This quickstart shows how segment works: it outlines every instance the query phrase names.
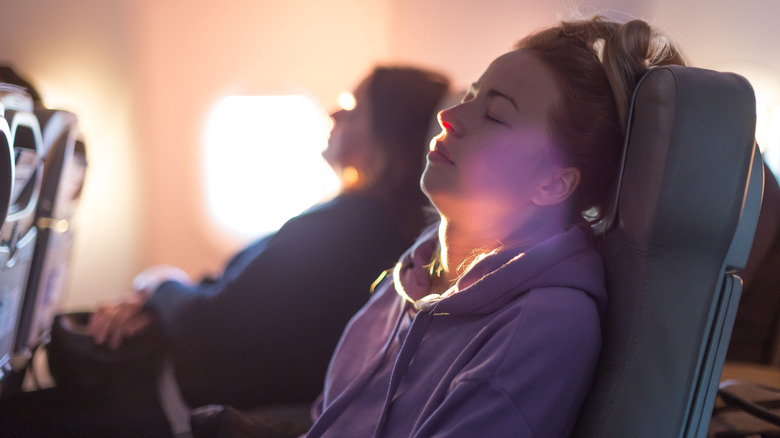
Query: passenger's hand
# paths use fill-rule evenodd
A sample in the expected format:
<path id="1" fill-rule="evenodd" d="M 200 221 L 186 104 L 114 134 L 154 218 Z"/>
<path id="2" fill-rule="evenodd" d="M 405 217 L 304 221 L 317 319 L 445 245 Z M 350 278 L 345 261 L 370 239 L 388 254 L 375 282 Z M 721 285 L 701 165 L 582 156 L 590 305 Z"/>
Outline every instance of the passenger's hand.
<path id="1" fill-rule="evenodd" d="M 152 323 L 152 316 L 143 308 L 146 298 L 136 293 L 116 303 L 103 305 L 93 314 L 89 324 L 88 329 L 96 344 L 104 345 L 113 350 L 118 348 L 124 340 L 141 332 Z"/>

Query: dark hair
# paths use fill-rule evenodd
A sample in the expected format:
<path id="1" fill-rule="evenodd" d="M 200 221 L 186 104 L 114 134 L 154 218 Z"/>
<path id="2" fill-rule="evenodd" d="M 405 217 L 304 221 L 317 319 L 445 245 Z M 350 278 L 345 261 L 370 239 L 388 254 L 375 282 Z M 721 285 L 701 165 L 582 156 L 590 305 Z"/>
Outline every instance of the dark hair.
<path id="1" fill-rule="evenodd" d="M 384 167 L 368 190 L 390 203 L 402 217 L 407 233 L 414 238 L 425 223 L 423 212 L 429 201 L 420 189 L 420 178 L 424 167 L 430 126 L 435 117 L 440 102 L 449 90 L 449 80 L 441 74 L 432 71 L 411 67 L 380 67 L 375 68 L 369 78 L 367 94 L 370 107 L 372 128 L 386 159 Z"/>
<path id="2" fill-rule="evenodd" d="M 653 66 L 671 64 L 684 64 L 683 58 L 672 44 L 643 21 L 635 20 L 622 24 L 598 16 L 587 20 L 563 22 L 559 25 L 530 35 L 519 41 L 514 48 L 531 50 L 551 70 L 562 96 L 562 104 L 553 110 L 550 118 L 552 135 L 566 165 L 575 167 L 581 172 L 581 181 L 572 196 L 574 221 L 581 221 L 582 216 L 591 221 L 598 221 L 612 193 L 621 155 L 629 103 L 634 89 L 641 76 Z"/>
<path id="3" fill-rule="evenodd" d="M 41 98 L 35 86 L 29 81 L 18 73 L 12 66 L 0 64 L 0 82 L 7 83 L 23 87 L 30 95 L 34 103 L 35 102 L 40 102 Z"/>

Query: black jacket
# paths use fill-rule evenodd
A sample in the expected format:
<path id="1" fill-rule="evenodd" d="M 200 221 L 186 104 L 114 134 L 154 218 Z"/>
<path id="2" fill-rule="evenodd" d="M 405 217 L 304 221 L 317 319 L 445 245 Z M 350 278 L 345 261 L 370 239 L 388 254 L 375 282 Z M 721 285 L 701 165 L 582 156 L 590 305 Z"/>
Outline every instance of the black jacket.
<path id="1" fill-rule="evenodd" d="M 176 376 L 186 402 L 192 407 L 210 404 L 228 404 L 238 408 L 280 403 L 312 402 L 321 391 L 327 365 L 346 322 L 367 301 L 371 284 L 382 271 L 392 266 L 412 241 L 400 237 L 400 225 L 393 212 L 378 201 L 358 194 L 348 194 L 316 207 L 287 222 L 278 232 L 249 246 L 231 260 L 221 277 L 190 286 L 175 282 L 163 282 L 146 304 L 158 317 L 173 347 Z"/>

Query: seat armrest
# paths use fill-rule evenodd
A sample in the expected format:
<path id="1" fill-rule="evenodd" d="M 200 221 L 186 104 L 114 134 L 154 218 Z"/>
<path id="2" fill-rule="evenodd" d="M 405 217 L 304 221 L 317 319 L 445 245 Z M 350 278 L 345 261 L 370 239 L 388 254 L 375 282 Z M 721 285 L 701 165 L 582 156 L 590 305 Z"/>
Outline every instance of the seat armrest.
<path id="1" fill-rule="evenodd" d="M 713 412 L 708 432 L 708 436 L 713 438 L 741 436 L 780 436 L 780 389 L 743 380 L 731 379 L 722 382 L 719 386 L 718 395 L 720 399 Z"/>

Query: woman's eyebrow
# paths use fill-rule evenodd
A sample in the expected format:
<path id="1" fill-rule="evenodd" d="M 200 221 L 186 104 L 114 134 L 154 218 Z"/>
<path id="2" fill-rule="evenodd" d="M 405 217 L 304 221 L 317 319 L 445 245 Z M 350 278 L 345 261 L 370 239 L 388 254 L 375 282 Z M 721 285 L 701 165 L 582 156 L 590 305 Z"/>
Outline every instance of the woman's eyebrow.
<path id="1" fill-rule="evenodd" d="M 487 93 L 487 97 L 490 98 L 503 98 L 507 100 L 512 104 L 515 109 L 515 110 L 519 110 L 519 107 L 515 99 L 508 95 L 499 91 L 494 89 L 490 89 Z"/>
<path id="2" fill-rule="evenodd" d="M 512 97 L 493 88 L 492 88 L 487 91 L 487 98 L 503 98 L 509 101 L 515 109 L 517 111 L 519 111 L 519 107 L 515 99 Z M 473 83 L 468 87 L 466 95 L 476 95 L 480 85 L 481 80 Z"/>

